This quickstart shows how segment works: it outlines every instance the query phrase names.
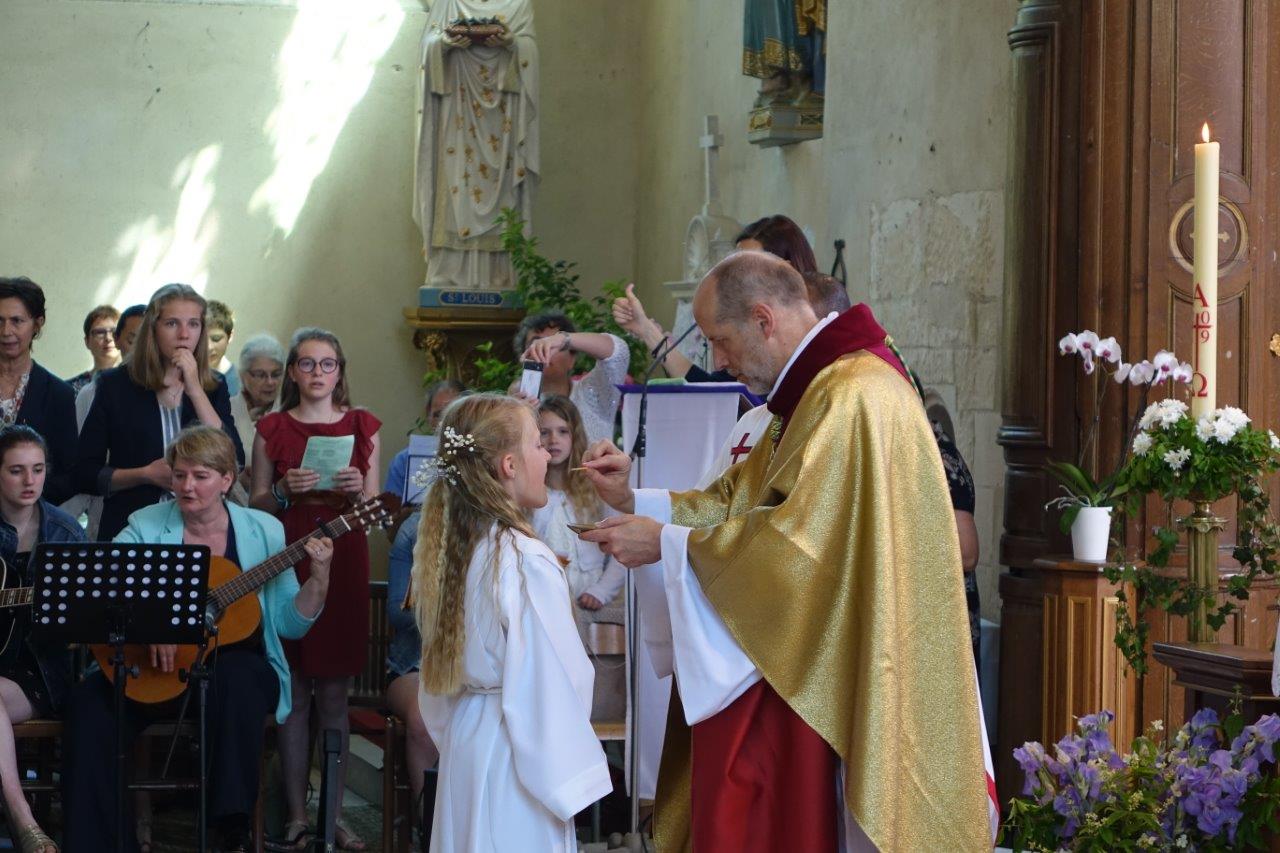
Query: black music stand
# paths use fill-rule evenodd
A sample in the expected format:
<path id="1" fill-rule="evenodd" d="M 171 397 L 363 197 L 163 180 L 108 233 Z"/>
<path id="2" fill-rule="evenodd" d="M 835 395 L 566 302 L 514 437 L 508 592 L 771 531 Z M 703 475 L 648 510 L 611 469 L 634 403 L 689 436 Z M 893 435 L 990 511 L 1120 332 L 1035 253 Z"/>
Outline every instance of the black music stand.
<path id="1" fill-rule="evenodd" d="M 32 634 L 50 642 L 112 645 L 113 654 L 117 774 L 116 808 L 117 824 L 116 850 L 125 851 L 125 773 L 124 718 L 126 677 L 138 675 L 138 669 L 125 666 L 124 647 L 131 644 L 196 644 L 204 647 L 207 620 L 206 603 L 211 549 L 205 546 L 99 542 L 66 544 L 38 544 L 28 564 L 33 581 Z M 200 720 L 200 850 L 205 850 L 205 768 L 204 719 Z"/>

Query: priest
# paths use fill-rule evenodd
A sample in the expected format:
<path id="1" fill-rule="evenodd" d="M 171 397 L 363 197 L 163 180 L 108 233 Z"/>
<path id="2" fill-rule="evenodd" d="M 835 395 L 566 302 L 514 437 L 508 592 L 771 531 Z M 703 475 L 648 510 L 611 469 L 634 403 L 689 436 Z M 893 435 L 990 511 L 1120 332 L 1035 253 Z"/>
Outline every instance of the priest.
<path id="1" fill-rule="evenodd" d="M 865 304 L 819 321 L 809 304 L 802 278 L 790 265 L 768 254 L 742 251 L 723 260 L 705 276 L 692 302 L 695 318 L 714 349 L 716 364 L 767 398 L 774 420 L 767 438 L 707 490 L 677 493 L 629 488 L 630 459 L 605 442 L 591 449 L 584 464 L 601 497 L 622 514 L 581 535 L 629 567 L 660 563 L 673 646 L 677 693 L 669 718 L 655 808 L 656 834 L 662 851 L 990 850 L 990 813 L 975 673 L 969 646 L 959 544 L 935 439 L 906 371 Z"/>

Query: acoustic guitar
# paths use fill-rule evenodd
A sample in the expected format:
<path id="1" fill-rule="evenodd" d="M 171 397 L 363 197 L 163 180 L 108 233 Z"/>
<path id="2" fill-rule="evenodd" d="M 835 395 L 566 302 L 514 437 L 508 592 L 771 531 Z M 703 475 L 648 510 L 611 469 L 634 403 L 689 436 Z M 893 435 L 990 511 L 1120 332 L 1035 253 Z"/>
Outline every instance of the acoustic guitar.
<path id="1" fill-rule="evenodd" d="M 217 635 L 209 642 L 212 649 L 224 648 L 253 637 L 261 624 L 261 609 L 255 592 L 269 581 L 307 557 L 305 542 L 318 537 L 336 539 L 351 531 L 386 525 L 402 503 L 398 497 L 388 492 L 364 502 L 342 515 L 323 524 L 316 530 L 251 569 L 242 572 L 233 562 L 222 557 L 212 556 L 209 571 L 209 591 L 206 608 L 207 621 L 217 625 Z M 126 697 L 146 705 L 165 702 L 181 695 L 188 685 L 179 678 L 179 671 L 188 669 L 196 659 L 198 647 L 194 645 L 177 645 L 174 671 L 166 673 L 151 665 L 150 650 L 146 645 L 125 646 L 125 666 L 131 672 L 135 666 L 139 674 L 126 679 Z M 89 649 L 109 681 L 114 679 L 114 647 L 109 645 L 91 645 Z M 1 603 L 6 591 L 0 591 Z"/>

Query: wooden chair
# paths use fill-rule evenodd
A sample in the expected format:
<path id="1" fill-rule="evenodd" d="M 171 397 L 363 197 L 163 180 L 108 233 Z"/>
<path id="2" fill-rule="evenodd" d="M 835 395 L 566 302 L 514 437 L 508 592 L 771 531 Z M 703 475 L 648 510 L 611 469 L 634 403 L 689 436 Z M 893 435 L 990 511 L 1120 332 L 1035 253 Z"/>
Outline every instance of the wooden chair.
<path id="1" fill-rule="evenodd" d="M 382 805 L 383 850 L 408 850 L 411 836 L 410 822 L 412 790 L 403 765 L 406 750 L 404 722 L 391 713 L 386 703 L 387 673 L 387 656 L 391 633 L 387 612 L 387 583 L 383 581 L 370 581 L 370 635 L 368 639 L 365 668 L 354 682 L 350 698 L 351 710 L 350 716 L 351 734 L 360 734 L 383 747 Z"/>
<path id="2" fill-rule="evenodd" d="M 596 694 L 593 704 L 592 725 L 598 739 L 602 742 L 625 742 L 627 736 L 625 682 L 623 686 L 623 703 L 619 713 L 601 715 L 600 710 L 614 705 L 612 698 L 602 693 L 610 688 L 600 677 L 601 668 L 597 662 Z M 625 660 L 626 652 L 626 626 L 613 623 L 594 622 L 587 625 L 586 648 L 593 661 L 606 657 L 614 657 Z M 592 841 L 601 841 L 601 802 L 597 801 L 591 805 Z"/>

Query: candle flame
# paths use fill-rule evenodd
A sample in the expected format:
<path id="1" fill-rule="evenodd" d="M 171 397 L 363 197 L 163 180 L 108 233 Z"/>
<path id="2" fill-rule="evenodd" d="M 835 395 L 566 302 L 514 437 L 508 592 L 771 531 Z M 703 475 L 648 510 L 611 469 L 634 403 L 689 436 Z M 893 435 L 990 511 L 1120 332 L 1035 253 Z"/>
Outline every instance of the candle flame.
<path id="1" fill-rule="evenodd" d="M 1202 128 L 1202 138 L 1203 142 L 1208 143 L 1210 140 L 1210 136 L 1209 127 L 1206 121 Z"/>

